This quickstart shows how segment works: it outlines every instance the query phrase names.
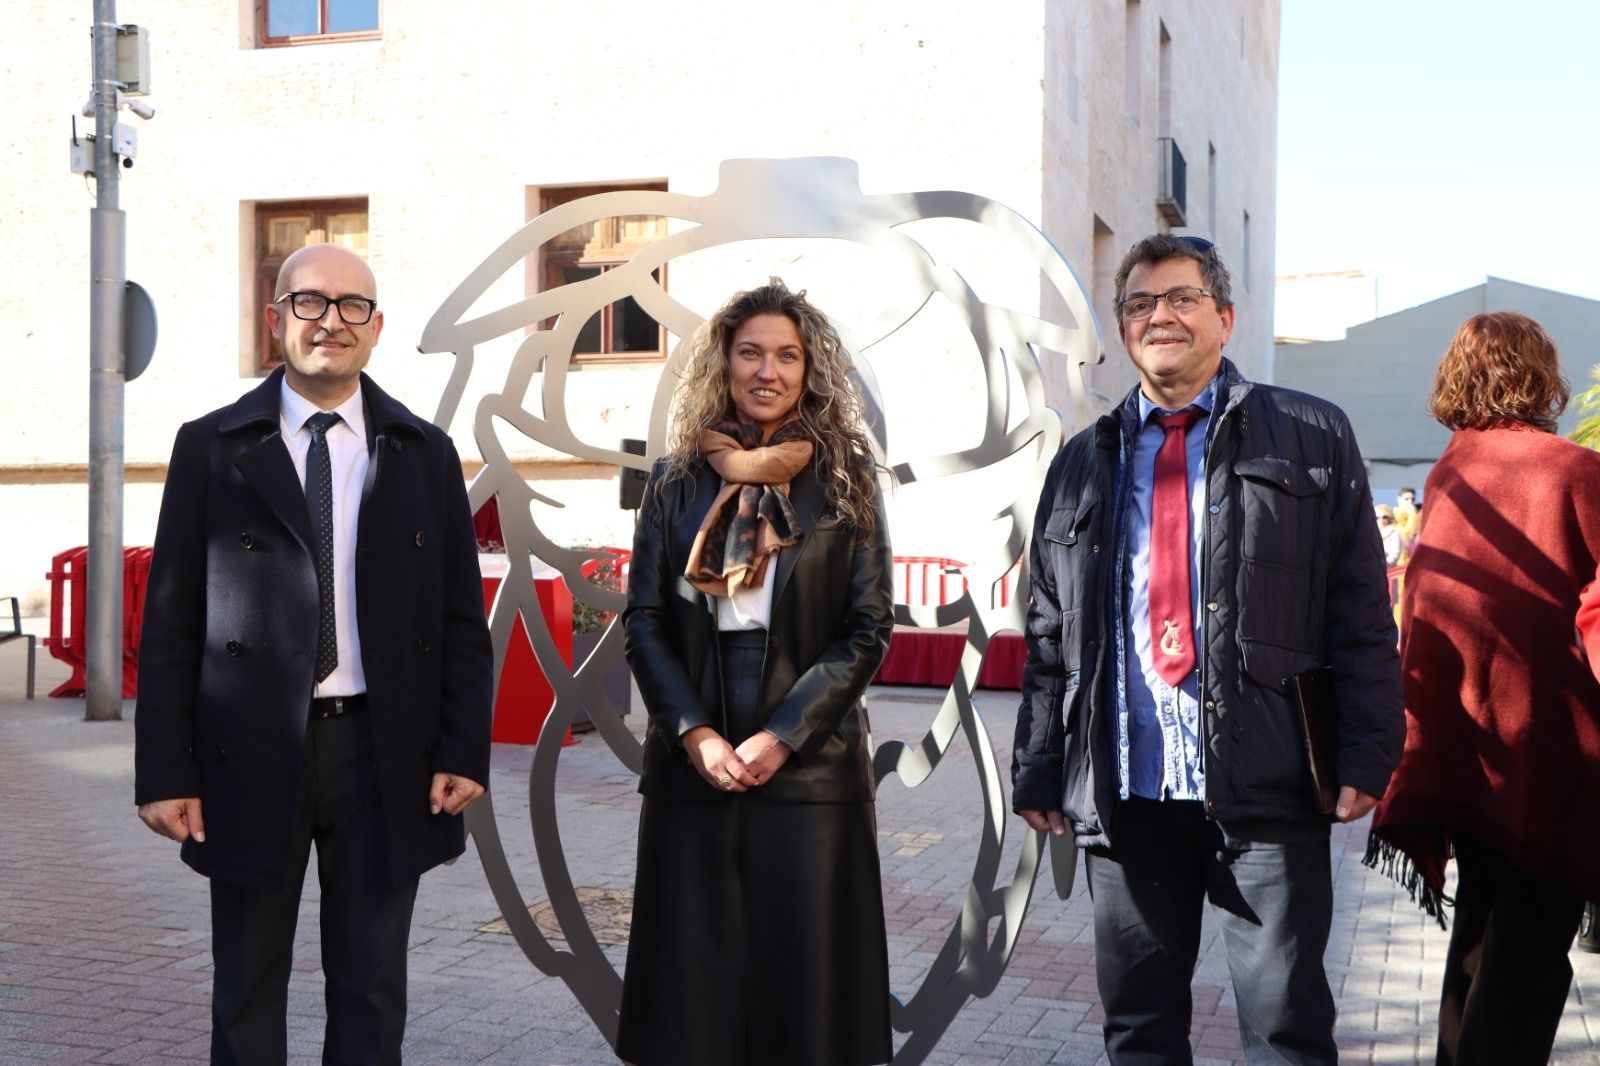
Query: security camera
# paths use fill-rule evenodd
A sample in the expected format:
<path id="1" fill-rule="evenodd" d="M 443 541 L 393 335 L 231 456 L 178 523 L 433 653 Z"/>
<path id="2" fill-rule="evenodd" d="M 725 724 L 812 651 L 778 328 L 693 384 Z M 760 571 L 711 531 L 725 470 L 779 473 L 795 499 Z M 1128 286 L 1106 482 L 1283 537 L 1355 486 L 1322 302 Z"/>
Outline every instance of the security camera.
<path id="1" fill-rule="evenodd" d="M 142 119 L 148 120 L 154 117 L 156 112 L 153 106 L 141 99 L 132 97 L 128 97 L 123 100 L 129 110 Z"/>

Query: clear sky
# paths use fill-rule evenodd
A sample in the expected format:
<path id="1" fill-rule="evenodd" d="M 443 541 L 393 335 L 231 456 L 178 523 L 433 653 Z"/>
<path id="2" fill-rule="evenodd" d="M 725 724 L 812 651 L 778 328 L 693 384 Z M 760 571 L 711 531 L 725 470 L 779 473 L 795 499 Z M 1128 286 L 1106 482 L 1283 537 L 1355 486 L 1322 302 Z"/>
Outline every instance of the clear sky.
<path id="1" fill-rule="evenodd" d="M 1280 77 L 1278 203 L 1276 271 L 1280 275 L 1357 269 L 1377 276 L 1379 312 L 1385 314 L 1478 284 L 1487 274 L 1600 299 L 1600 255 L 1592 248 L 1600 231 L 1600 2 L 1592 0 L 1283 0 Z"/>

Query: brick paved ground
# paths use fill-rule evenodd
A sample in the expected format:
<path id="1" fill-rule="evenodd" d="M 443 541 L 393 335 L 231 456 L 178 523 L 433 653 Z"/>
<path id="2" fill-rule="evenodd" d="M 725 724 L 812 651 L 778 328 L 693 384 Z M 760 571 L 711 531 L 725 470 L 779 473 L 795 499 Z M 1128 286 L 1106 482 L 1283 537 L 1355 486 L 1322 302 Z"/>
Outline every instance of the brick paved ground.
<path id="1" fill-rule="evenodd" d="M 9 813 L 0 829 L 0 1063 L 187 1063 L 205 1060 L 210 971 L 206 884 L 179 864 L 174 847 L 142 829 L 131 808 L 132 720 L 85 724 L 80 700 L 22 700 L 21 652 L 13 645 L 0 650 L 0 802 Z M 596 1064 L 616 1061 L 565 985 L 532 969 L 509 934 L 482 929 L 499 917 L 474 851 L 458 863 L 424 877 L 413 930 L 408 1063 Z M 1434 1004 L 1446 939 L 1392 885 L 1358 865 L 1365 828 L 1334 833 L 1337 914 L 1327 962 L 1341 1010 L 1338 1034 L 1346 1062 L 1391 1064 L 1431 1062 Z M 928 1061 L 958 1065 L 1103 1062 L 1087 898 L 1055 899 L 1044 872 L 1012 964 L 992 996 L 967 1003 Z M 895 991 L 907 996 L 920 980 L 956 915 L 977 849 L 977 776 L 960 740 L 941 769 L 919 790 L 889 782 L 880 798 L 879 817 Z M 601 889 L 629 888 L 637 802 L 630 777 L 593 737 L 562 751 L 556 803 L 575 884 Z M 1195 983 L 1195 1047 L 1207 1066 L 1237 1061 L 1239 1046 L 1225 959 L 1209 929 Z M 543 899 L 527 820 L 527 750 L 502 746 L 495 754 L 496 820 L 529 903 Z M 316 945 L 315 877 L 308 884 L 291 992 L 291 1060 L 305 1065 L 319 1061 L 321 980 Z M 1573 954 L 1577 976 L 1553 1061 L 1573 1065 L 1600 1061 L 1600 956 Z M 938 706 L 927 690 L 875 689 L 873 722 L 880 737 L 920 737 Z M 980 697 L 995 750 L 1007 752 L 1014 695 L 988 692 Z M 41 662 L 41 693 L 63 676 L 56 664 Z M 620 966 L 622 947 L 605 949 Z"/>

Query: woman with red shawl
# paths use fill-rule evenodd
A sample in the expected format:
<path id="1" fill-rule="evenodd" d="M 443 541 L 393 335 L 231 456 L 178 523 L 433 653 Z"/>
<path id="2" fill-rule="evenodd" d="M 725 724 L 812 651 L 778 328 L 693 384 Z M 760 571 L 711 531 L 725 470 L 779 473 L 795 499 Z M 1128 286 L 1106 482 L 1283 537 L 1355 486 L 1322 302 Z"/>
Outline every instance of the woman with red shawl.
<path id="1" fill-rule="evenodd" d="M 1405 578 L 1401 651 L 1408 733 L 1401 763 L 1377 812 L 1367 861 L 1397 876 L 1441 922 L 1446 860 L 1456 860 L 1455 925 L 1446 959 L 1436 1061 L 1442 1064 L 1547 1062 L 1573 974 L 1567 956 L 1587 898 L 1600 898 L 1600 851 L 1593 836 L 1600 821 L 1600 621 L 1600 456 L 1553 433 L 1570 391 L 1560 375 L 1555 347 L 1539 324 L 1518 313 L 1477 314 L 1461 327 L 1439 366 L 1428 410 L 1455 434 L 1428 479 L 1420 537 Z"/>

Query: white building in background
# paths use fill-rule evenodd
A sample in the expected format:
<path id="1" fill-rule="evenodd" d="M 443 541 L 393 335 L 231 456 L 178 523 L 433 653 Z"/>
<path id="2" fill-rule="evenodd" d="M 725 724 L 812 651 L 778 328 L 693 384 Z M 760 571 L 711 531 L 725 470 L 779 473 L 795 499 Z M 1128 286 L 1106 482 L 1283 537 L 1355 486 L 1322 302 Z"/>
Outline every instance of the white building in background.
<path id="1" fill-rule="evenodd" d="M 1334 340 L 1342 337 L 1351 325 L 1377 317 L 1378 278 L 1360 269 L 1279 276 L 1275 280 L 1275 336 L 1279 344 L 1292 344 L 1320 340 Z"/>
<path id="2" fill-rule="evenodd" d="M 415 353 L 424 322 L 488 251 L 548 206 L 597 189 L 641 187 L 708 195 L 724 159 L 829 155 L 857 159 L 866 193 L 957 188 L 999 200 L 1039 226 L 1075 267 L 1102 321 L 1108 358 L 1088 379 L 1104 405 L 1134 382 L 1111 317 L 1112 274 L 1131 241 L 1164 228 L 1214 238 L 1233 271 L 1239 319 L 1229 353 L 1251 377 L 1269 378 L 1271 364 L 1279 0 L 1025 0 L 982 7 L 942 0 L 906 7 L 824 0 L 781 15 L 730 0 L 661 4 L 621 0 L 555 6 L 496 0 L 460 5 L 420 0 L 328 0 L 323 6 L 272 0 L 121 0 L 118 19 L 149 29 L 155 120 L 140 123 L 137 165 L 124 173 L 128 275 L 152 293 L 161 322 L 154 365 L 126 389 L 126 544 L 150 543 L 172 437 L 179 423 L 235 399 L 276 361 L 261 324 L 261 300 L 283 255 L 306 240 L 341 240 L 370 256 L 387 322 L 370 370 L 384 387 L 426 416 L 435 412 L 451 357 Z M 66 171 L 69 122 L 89 94 L 89 4 L 29 4 L 9 13 L 0 218 L 9 245 L 0 286 L 0 355 L 5 367 L 6 432 L 0 435 L 0 595 L 20 594 L 33 615 L 45 609 L 50 555 L 87 539 L 88 218 L 93 188 Z M 588 331 L 590 356 L 568 382 L 575 421 L 612 438 L 642 436 L 640 418 L 674 337 L 620 304 Z M 627 543 L 632 517 L 617 508 L 616 468 L 562 457 L 528 444 L 514 456 L 532 481 L 560 482 L 569 505 L 556 522 L 566 543 Z M 571 235 L 493 293 L 507 303 L 566 278 L 605 268 L 660 231 L 661 220 L 643 218 Z M 765 277 L 721 277 L 713 265 L 685 263 L 662 282 L 672 291 L 726 292 Z M 469 394 L 451 427 L 471 473 L 477 462 Z M 926 402 L 904 405 L 926 422 L 949 390 L 936 373 L 921 375 Z M 1069 409 L 1065 367 L 1043 354 L 1052 405 Z M 803 285 L 808 266 L 795 256 L 782 272 Z"/>
<path id="3" fill-rule="evenodd" d="M 1450 431 L 1432 419 L 1425 408 L 1437 366 L 1460 325 L 1475 314 L 1497 311 L 1518 311 L 1539 321 L 1558 347 L 1564 375 L 1575 393 L 1591 383 L 1590 370 L 1600 358 L 1600 302 L 1489 276 L 1483 284 L 1350 328 L 1343 338 L 1324 342 L 1278 345 L 1275 375 L 1279 384 L 1323 397 L 1339 405 L 1349 416 L 1369 471 L 1376 501 L 1392 503 L 1394 492 L 1404 485 L 1422 491 L 1426 476 L 1450 440 Z M 1562 434 L 1570 433 L 1578 421 L 1578 412 L 1570 406 L 1557 427 Z"/>

